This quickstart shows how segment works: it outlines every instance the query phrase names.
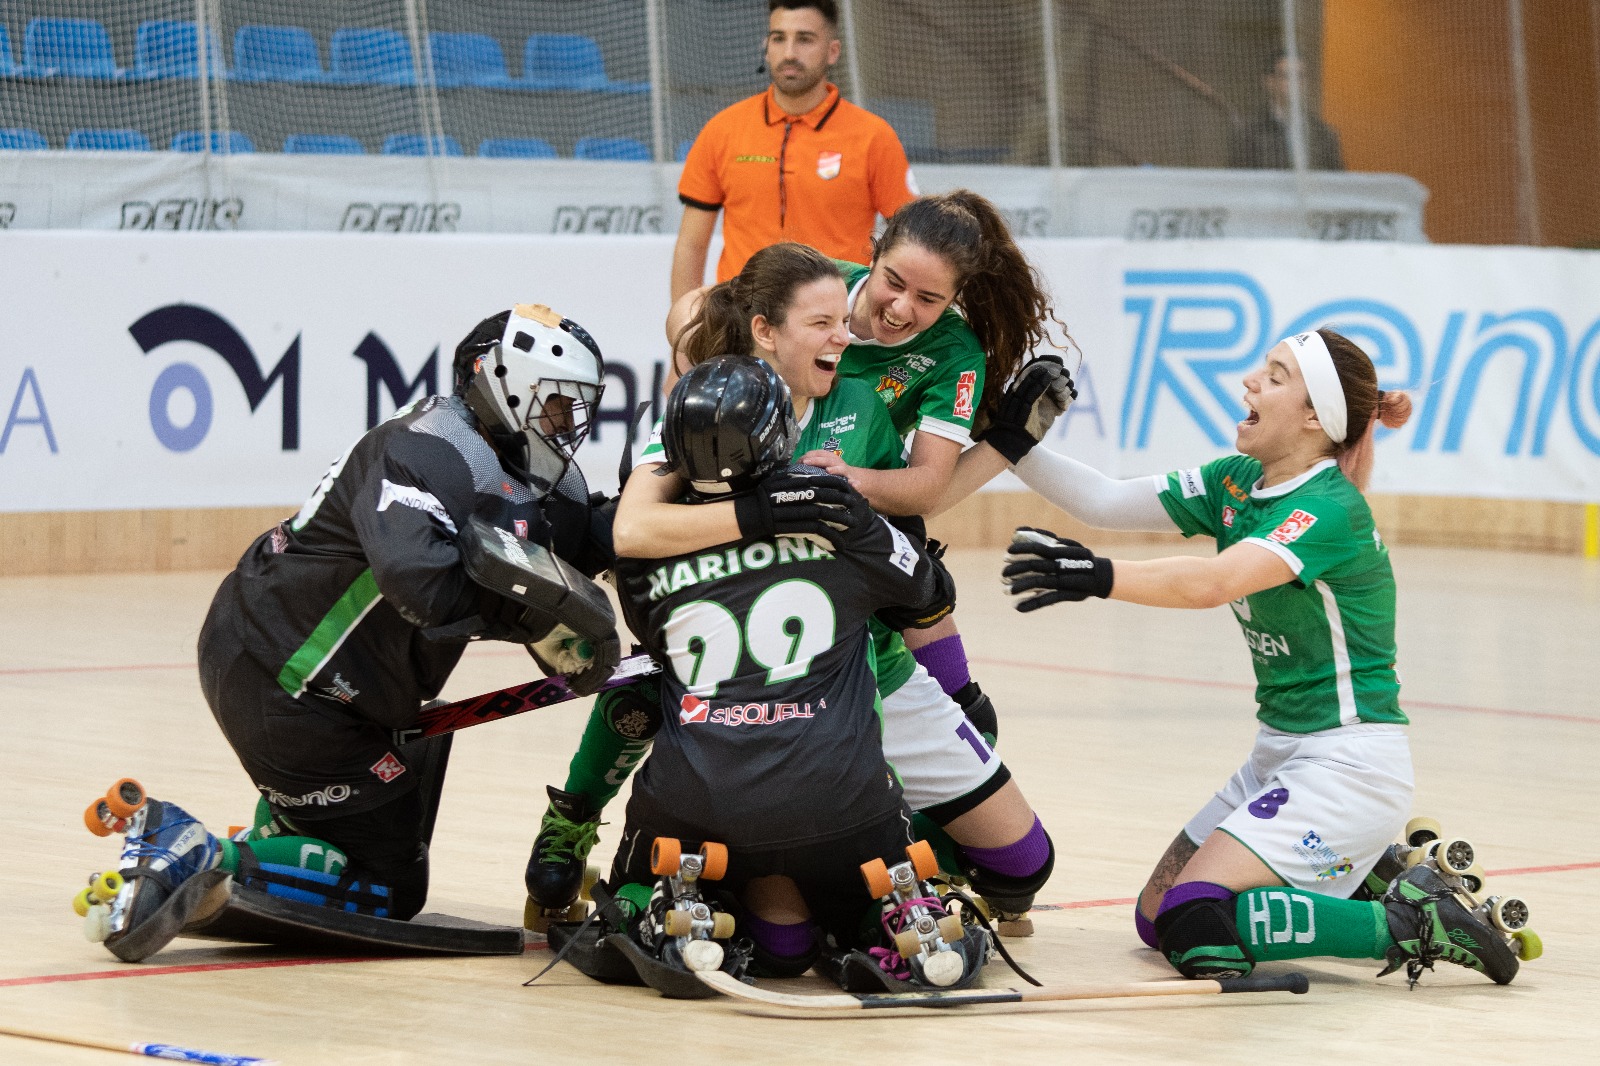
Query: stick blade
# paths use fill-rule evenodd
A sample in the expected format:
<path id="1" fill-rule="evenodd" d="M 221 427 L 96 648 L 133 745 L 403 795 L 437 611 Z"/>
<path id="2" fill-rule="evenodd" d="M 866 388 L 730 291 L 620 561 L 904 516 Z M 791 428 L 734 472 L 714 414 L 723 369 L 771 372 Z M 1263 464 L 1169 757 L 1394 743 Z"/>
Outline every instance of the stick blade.
<path id="1" fill-rule="evenodd" d="M 722 971 L 697 972 L 700 980 L 711 988 L 734 1001 L 732 1005 L 741 1012 L 771 1017 L 800 1018 L 862 1010 L 864 1005 L 856 997 L 848 994 L 801 995 L 774 991 L 747 984 Z"/>
<path id="2" fill-rule="evenodd" d="M 1306 994 L 1309 990 L 1309 981 L 1305 974 L 1296 972 L 1277 975 L 1255 975 L 1218 981 L 1220 993 L 1286 992 L 1296 995 Z"/>

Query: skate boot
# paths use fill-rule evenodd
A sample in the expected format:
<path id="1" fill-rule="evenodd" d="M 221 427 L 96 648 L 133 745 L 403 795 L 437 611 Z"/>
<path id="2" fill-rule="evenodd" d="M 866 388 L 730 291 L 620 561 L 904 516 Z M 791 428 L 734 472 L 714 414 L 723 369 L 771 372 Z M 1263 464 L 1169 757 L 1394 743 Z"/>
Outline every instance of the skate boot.
<path id="1" fill-rule="evenodd" d="M 1509 984 L 1518 972 L 1522 945 L 1536 946 L 1537 937 L 1531 942 L 1519 931 L 1508 936 L 1482 917 L 1473 898 L 1452 885 L 1430 865 L 1418 864 L 1405 871 L 1390 885 L 1383 898 L 1390 933 L 1396 943 L 1387 955 L 1388 965 L 1380 977 L 1406 966 L 1409 983 L 1414 987 L 1423 969 L 1430 969 L 1438 958 L 1481 972 L 1499 984 Z"/>
<path id="2" fill-rule="evenodd" d="M 74 899 L 74 909 L 86 918 L 86 936 L 104 943 L 114 953 L 135 962 L 156 949 L 142 942 L 150 938 L 149 932 L 125 953 L 118 948 L 133 934 L 150 924 L 183 884 L 218 865 L 222 854 L 216 838 L 198 821 L 174 804 L 149 798 L 136 780 L 124 778 L 109 789 L 106 797 L 91 804 L 85 814 L 85 822 L 92 832 L 104 836 L 123 831 L 125 840 L 118 869 L 91 876 L 89 886 Z M 171 926 L 174 936 L 186 916 L 163 913 L 160 924 Z M 171 936 L 157 937 L 164 944 Z"/>
<path id="3" fill-rule="evenodd" d="M 912 830 L 915 837 L 926 842 L 933 848 L 940 870 L 930 881 L 936 894 L 953 906 L 957 900 L 970 900 L 986 921 L 992 923 L 996 935 L 1007 938 L 1030 937 L 1035 931 L 1029 912 L 1035 896 L 1027 884 L 1002 884 L 1003 877 L 965 865 L 958 844 L 940 827 L 922 813 L 913 813 Z M 973 882 L 975 878 L 983 884 L 981 888 Z"/>
<path id="4" fill-rule="evenodd" d="M 683 855 L 678 839 L 658 836 L 652 845 L 651 868 L 658 879 L 646 908 L 632 927 L 637 940 L 653 957 L 676 969 L 692 972 L 722 969 L 727 958 L 726 942 L 734 934 L 735 918 L 707 898 L 700 881 L 718 881 L 726 874 L 728 858 L 726 846 L 705 842 L 696 854 Z"/>
<path id="5" fill-rule="evenodd" d="M 598 878 L 598 870 L 585 864 L 587 857 L 598 841 L 599 811 L 591 808 L 583 796 L 547 786 L 550 804 L 542 820 L 524 875 L 529 897 L 525 907 L 524 926 L 532 932 L 545 933 L 552 921 L 580 921 L 587 915 L 586 893 Z"/>
<path id="6" fill-rule="evenodd" d="M 889 868 L 882 859 L 873 859 L 860 867 L 869 894 L 881 901 L 880 928 L 891 947 L 874 947 L 867 950 L 885 976 L 921 988 L 960 988 L 972 982 L 988 958 L 990 940 L 985 929 L 963 923 L 961 916 L 951 913 L 929 880 L 940 872 L 933 848 L 925 841 L 918 841 L 907 847 L 908 860 Z"/>

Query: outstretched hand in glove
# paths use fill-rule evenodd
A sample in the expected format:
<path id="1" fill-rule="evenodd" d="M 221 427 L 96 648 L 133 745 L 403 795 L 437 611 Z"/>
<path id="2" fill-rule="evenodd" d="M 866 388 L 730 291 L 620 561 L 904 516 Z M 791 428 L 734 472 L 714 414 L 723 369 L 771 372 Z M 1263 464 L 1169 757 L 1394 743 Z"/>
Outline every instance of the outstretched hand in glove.
<path id="1" fill-rule="evenodd" d="M 1091 596 L 1105 598 L 1112 592 L 1114 577 L 1112 560 L 1094 555 L 1090 549 L 1073 540 L 1059 537 L 1048 531 L 1025 527 L 1016 529 L 1000 578 L 1012 595 L 1022 597 L 1016 604 L 1017 611 L 1028 612 L 1062 601 L 1080 601 Z"/>
<path id="2" fill-rule="evenodd" d="M 620 640 L 614 632 L 602 640 L 597 641 L 582 637 L 565 625 L 559 624 L 540 640 L 526 645 L 528 651 L 548 676 L 565 675 L 567 685 L 576 696 L 592 695 L 611 677 L 620 661 Z"/>
<path id="3" fill-rule="evenodd" d="M 754 490 L 735 499 L 735 512 L 741 536 L 752 539 L 767 539 L 781 535 L 809 536 L 823 541 L 838 550 L 845 541 L 844 532 L 852 527 L 859 528 L 873 520 L 874 514 L 866 500 L 842 478 L 808 467 L 797 466 L 776 472 L 761 481 Z"/>
<path id="4" fill-rule="evenodd" d="M 1014 465 L 1039 443 L 1076 398 L 1077 392 L 1071 376 L 1060 357 L 1053 355 L 1042 355 L 1025 364 L 1002 393 L 992 421 L 974 434 L 974 440 L 987 443 Z"/>

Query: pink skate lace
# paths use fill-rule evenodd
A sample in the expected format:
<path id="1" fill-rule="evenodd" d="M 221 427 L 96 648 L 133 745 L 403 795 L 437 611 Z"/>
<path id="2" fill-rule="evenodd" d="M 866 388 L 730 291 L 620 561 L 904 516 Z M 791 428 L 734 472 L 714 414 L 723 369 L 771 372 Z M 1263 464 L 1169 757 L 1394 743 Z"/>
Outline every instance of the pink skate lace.
<path id="1" fill-rule="evenodd" d="M 918 897 L 910 899 L 885 911 L 880 919 L 886 935 L 891 939 L 905 926 L 911 908 L 920 906 L 937 915 L 947 914 L 942 900 L 936 897 Z M 912 977 L 908 961 L 892 948 L 872 947 L 867 950 L 885 975 L 898 980 L 908 980 Z"/>

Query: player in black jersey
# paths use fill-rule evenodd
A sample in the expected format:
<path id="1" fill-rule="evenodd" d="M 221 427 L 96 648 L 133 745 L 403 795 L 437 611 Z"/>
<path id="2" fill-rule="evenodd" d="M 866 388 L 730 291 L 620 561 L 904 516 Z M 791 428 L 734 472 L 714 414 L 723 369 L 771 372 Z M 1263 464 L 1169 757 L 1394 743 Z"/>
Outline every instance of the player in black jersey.
<path id="1" fill-rule="evenodd" d="M 482 321 L 456 349 L 454 395 L 424 397 L 364 435 L 335 461 L 298 514 L 257 538 L 219 588 L 199 637 L 200 683 L 214 716 L 261 795 L 251 829 L 219 841 L 179 808 L 155 800 L 129 835 L 123 865 L 134 877 L 112 910 L 109 948 L 152 915 L 188 875 L 219 866 L 233 874 L 237 888 L 381 917 L 409 919 L 422 908 L 428 885 L 428 846 L 449 750 L 449 736 L 400 747 L 392 731 L 414 725 L 421 705 L 438 694 L 471 638 L 523 642 L 547 670 L 567 673 L 575 692 L 593 692 L 609 676 L 619 656 L 615 628 L 586 619 L 579 633 L 566 618 L 529 606 L 471 569 L 475 537 L 518 538 L 540 545 L 588 576 L 611 565 L 609 525 L 598 517 L 571 456 L 586 436 L 601 390 L 603 366 L 598 346 L 583 328 L 540 305 L 520 305 Z"/>
<path id="2" fill-rule="evenodd" d="M 903 861 L 911 821 L 898 780 L 886 762 L 867 622 L 876 612 L 895 625 L 930 626 L 953 609 L 953 587 L 943 567 L 870 509 L 841 479 L 796 466 L 814 476 L 816 497 L 833 499 L 837 545 L 799 535 L 744 539 L 665 560 L 618 559 L 617 571 L 625 614 L 634 633 L 666 668 L 662 683 L 663 727 L 636 778 L 611 879 L 618 897 L 642 912 L 649 906 L 652 843 L 657 836 L 678 838 L 686 850 L 708 840 L 729 848 L 725 885 L 743 904 L 740 926 L 754 941 L 759 969 L 771 976 L 797 975 L 817 960 L 823 932 L 852 947 L 872 902 L 863 885 L 859 866 L 869 860 Z M 788 388 L 769 363 L 746 356 L 723 356 L 691 369 L 668 398 L 663 431 L 668 467 L 683 471 L 693 503 L 751 492 L 763 477 L 788 465 L 798 432 Z M 814 491 L 797 478 L 797 494 Z"/>

